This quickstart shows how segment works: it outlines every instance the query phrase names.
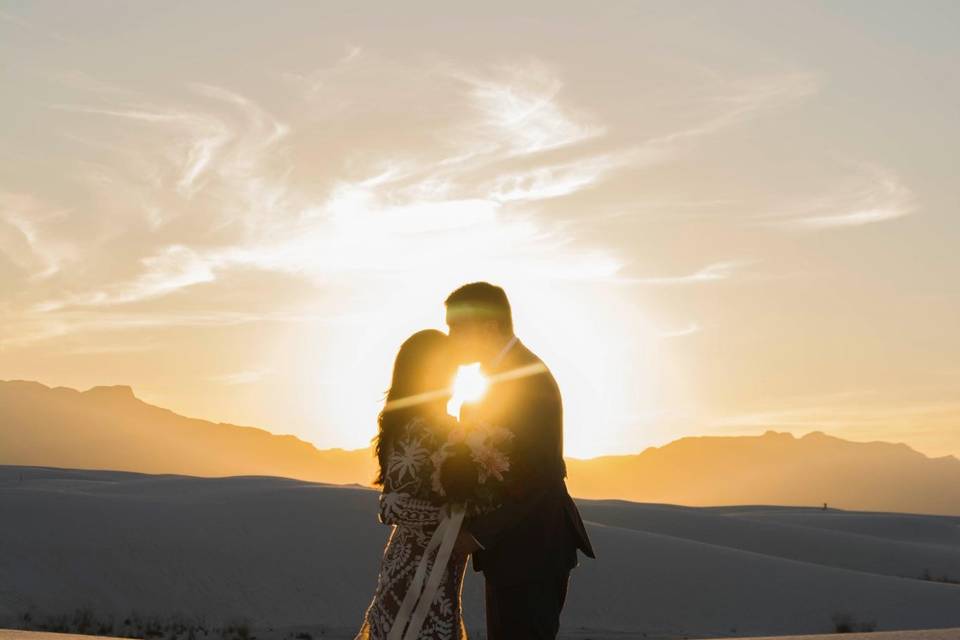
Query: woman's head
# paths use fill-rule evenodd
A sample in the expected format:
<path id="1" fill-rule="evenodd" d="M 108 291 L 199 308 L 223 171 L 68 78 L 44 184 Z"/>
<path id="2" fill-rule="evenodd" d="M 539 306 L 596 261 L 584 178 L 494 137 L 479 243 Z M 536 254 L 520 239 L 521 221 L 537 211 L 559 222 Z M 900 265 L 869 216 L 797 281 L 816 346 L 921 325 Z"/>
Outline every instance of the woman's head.
<path id="1" fill-rule="evenodd" d="M 379 428 L 375 443 L 380 469 L 375 482 L 381 485 L 386 464 L 386 446 L 409 420 L 416 416 L 430 417 L 444 414 L 450 397 L 449 389 L 457 369 L 457 363 L 450 348 L 449 339 L 444 333 L 436 330 L 423 330 L 412 335 L 402 344 L 395 358 L 390 388 L 387 393 L 384 407 L 378 418 Z"/>

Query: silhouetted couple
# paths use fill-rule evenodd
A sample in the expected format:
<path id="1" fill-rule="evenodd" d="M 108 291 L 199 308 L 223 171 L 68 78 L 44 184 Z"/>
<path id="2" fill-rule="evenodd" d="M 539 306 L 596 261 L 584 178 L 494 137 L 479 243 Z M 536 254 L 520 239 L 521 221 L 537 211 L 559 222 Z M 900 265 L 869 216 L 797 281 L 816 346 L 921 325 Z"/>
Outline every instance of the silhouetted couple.
<path id="1" fill-rule="evenodd" d="M 461 589 L 469 554 L 475 570 L 484 572 L 487 637 L 491 640 L 556 638 L 570 572 L 578 563 L 577 548 L 590 558 L 595 557 L 579 513 L 565 486 L 561 394 L 549 369 L 514 336 L 510 305 L 503 289 L 480 281 L 455 290 L 445 301 L 449 335 L 433 330 L 418 331 L 399 348 L 375 443 L 379 466 L 379 519 L 394 527 L 382 557 L 376 588 L 356 640 L 465 639 L 461 610 Z M 478 362 L 490 385 L 485 394 L 474 403 L 463 406 L 458 420 L 447 414 L 451 385 L 460 365 Z"/>

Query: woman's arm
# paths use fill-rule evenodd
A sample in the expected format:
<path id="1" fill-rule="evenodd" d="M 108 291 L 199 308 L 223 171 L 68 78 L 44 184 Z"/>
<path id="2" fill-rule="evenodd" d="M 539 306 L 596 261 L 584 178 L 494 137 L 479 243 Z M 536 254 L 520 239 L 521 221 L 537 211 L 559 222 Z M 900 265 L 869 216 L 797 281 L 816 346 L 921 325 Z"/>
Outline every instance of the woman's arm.
<path id="1" fill-rule="evenodd" d="M 443 509 L 432 502 L 419 496 L 424 495 L 424 489 L 430 486 L 430 476 L 431 471 L 430 452 L 423 443 L 423 439 L 407 430 L 395 444 L 387 443 L 387 467 L 384 474 L 384 486 L 379 498 L 379 521 L 385 524 L 423 527 L 438 525 L 442 518 Z"/>
<path id="2" fill-rule="evenodd" d="M 437 506 L 426 500 L 415 498 L 408 494 L 385 490 L 380 496 L 379 503 L 379 522 L 390 525 L 420 526 L 421 527 L 438 525 L 442 518 L 442 508 Z"/>

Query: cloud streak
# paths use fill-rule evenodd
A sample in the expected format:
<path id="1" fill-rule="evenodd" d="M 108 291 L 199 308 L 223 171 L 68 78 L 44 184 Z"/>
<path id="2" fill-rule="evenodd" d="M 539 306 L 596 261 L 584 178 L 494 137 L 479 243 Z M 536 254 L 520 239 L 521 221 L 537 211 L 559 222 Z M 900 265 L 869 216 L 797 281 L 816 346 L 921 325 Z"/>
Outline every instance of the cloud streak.
<path id="1" fill-rule="evenodd" d="M 49 312 L 31 311 L 7 318 L 0 317 L 0 349 L 28 347 L 50 340 L 79 335 L 113 334 L 117 332 L 135 332 L 147 330 L 183 328 L 220 328 L 263 323 L 335 323 L 345 321 L 342 315 L 284 311 L 270 312 L 221 311 L 171 311 L 159 312 L 151 311 L 127 312 L 114 309 L 87 309 L 71 308 Z M 112 345 L 102 345 L 91 350 L 90 353 L 106 352 Z M 78 347 L 77 353 L 83 352 L 84 347 Z"/>
<path id="2" fill-rule="evenodd" d="M 712 73 L 706 75 L 704 94 L 692 101 L 707 113 L 700 116 L 695 124 L 650 139 L 648 145 L 655 148 L 666 148 L 716 133 L 757 116 L 763 112 L 791 105 L 818 93 L 822 85 L 822 79 L 819 74 L 808 72 L 795 72 L 768 76 L 731 79 Z"/>
<path id="3" fill-rule="evenodd" d="M 700 332 L 702 328 L 697 322 L 689 322 L 686 326 L 672 329 L 661 330 L 658 335 L 662 338 L 673 338 L 689 336 Z"/>
<path id="4" fill-rule="evenodd" d="M 838 192 L 803 202 L 786 210 L 764 217 L 765 223 L 790 231 L 814 231 L 855 227 L 901 218 L 916 212 L 918 207 L 913 193 L 892 171 L 876 166 L 863 166 Z"/>
<path id="5" fill-rule="evenodd" d="M 171 161 L 176 170 L 175 189 L 182 197 L 190 199 L 205 185 L 204 180 L 211 174 L 234 183 L 243 179 L 256 180 L 261 161 L 271 148 L 289 133 L 289 127 L 271 116 L 252 101 L 236 93 L 212 85 L 194 84 L 189 86 L 195 94 L 232 107 L 235 111 L 230 113 L 133 103 L 119 108 L 108 108 L 77 105 L 53 105 L 57 109 L 79 113 L 128 120 L 161 128 L 163 133 L 158 145 L 159 157 Z"/>
<path id="6" fill-rule="evenodd" d="M 156 298 L 193 285 L 215 281 L 214 266 L 210 260 L 186 246 L 174 245 L 166 248 L 158 254 L 141 259 L 144 270 L 143 274 L 131 281 L 120 283 L 98 290 L 71 296 L 65 299 L 47 301 L 35 306 L 34 310 L 41 312 L 53 311 L 67 307 L 87 307 L 115 305 Z"/>
<path id="7" fill-rule="evenodd" d="M 63 263 L 74 255 L 74 250 L 70 245 L 47 237 L 46 232 L 49 227 L 53 226 L 65 216 L 67 212 L 63 210 L 52 210 L 44 206 L 31 196 L 20 194 L 0 192 L 0 252 L 20 268 L 27 272 L 30 280 L 42 280 L 54 276 L 61 270 Z"/>
<path id="8" fill-rule="evenodd" d="M 695 285 L 726 280 L 730 279 L 745 266 L 754 263 L 750 260 L 730 260 L 709 264 L 692 273 L 682 275 L 672 276 L 624 277 L 618 279 L 621 283 L 654 286 L 678 286 Z"/>
<path id="9" fill-rule="evenodd" d="M 496 142 L 463 146 L 479 123 L 467 120 L 447 133 L 459 151 L 434 161 L 412 157 L 380 165 L 373 174 L 338 181 L 325 195 L 288 180 L 292 168 L 278 144 L 288 137 L 291 128 L 245 97 L 217 87 L 193 85 L 193 92 L 233 109 L 240 117 L 232 119 L 221 113 L 134 103 L 122 107 L 58 106 L 64 110 L 125 120 L 157 129 L 154 158 L 173 160 L 176 192 L 194 209 L 211 205 L 220 223 L 206 228 L 208 238 L 222 228 L 236 227 L 240 233 L 226 234 L 223 241 L 198 243 L 203 236 L 162 246 L 140 260 L 141 273 L 134 278 L 45 300 L 34 307 L 42 312 L 77 307 L 122 305 L 163 296 L 196 284 L 211 283 L 234 268 L 282 272 L 319 281 L 339 273 L 395 278 L 432 272 L 436 264 L 445 262 L 469 272 L 502 263 L 504 272 L 522 272 L 538 278 L 581 279 L 613 277 L 621 264 L 604 249 L 572 248 L 572 237 L 531 213 L 512 209 L 515 203 L 532 203 L 570 195 L 593 185 L 632 160 L 629 150 L 501 173 L 484 182 L 482 176 L 492 164 L 573 144 L 603 132 L 568 115 L 556 100 L 561 84 L 542 67 L 507 67 L 496 80 L 459 76 L 479 114 L 479 122 Z M 143 205 L 144 212 L 156 229 L 159 206 Z"/>
<path id="10" fill-rule="evenodd" d="M 480 118 L 481 132 L 501 140 L 511 156 L 532 154 L 567 146 L 603 135 L 607 130 L 580 114 L 574 113 L 560 105 L 558 98 L 563 86 L 559 76 L 539 61 L 532 60 L 522 64 L 501 65 L 491 77 L 483 77 L 459 72 L 452 74 L 469 86 L 469 95 Z"/>
<path id="11" fill-rule="evenodd" d="M 72 309 L 117 307 L 163 297 L 199 285 L 213 285 L 237 269 L 282 273 L 318 284 L 341 277 L 393 280 L 432 277 L 440 263 L 454 278 L 507 278 L 520 273 L 532 280 L 679 286 L 714 283 L 730 279 L 749 261 L 735 260 L 712 263 L 683 276 L 625 277 L 623 257 L 603 246 L 585 246 L 562 224 L 539 213 L 544 204 L 594 188 L 620 170 L 649 166 L 668 158 L 682 142 L 719 131 L 764 110 L 798 100 L 817 90 L 818 78 L 804 74 L 712 84 L 701 123 L 636 144 L 607 142 L 604 151 L 584 143 L 603 140 L 608 130 L 589 115 L 564 103 L 560 76 L 542 63 L 531 61 L 470 73 L 444 64 L 427 72 L 443 93 L 465 102 L 458 118 L 443 123 L 427 152 L 347 156 L 340 175 L 320 188 L 301 178 L 295 129 L 246 96 L 214 85 L 190 84 L 194 101 L 170 106 L 96 84 L 97 92 L 115 103 L 103 105 L 56 105 L 59 110 L 116 120 L 115 141 L 97 140 L 101 152 L 122 159 L 114 173 L 87 172 L 104 197 L 125 196 L 158 239 L 148 236 L 134 276 L 66 288 L 33 304 L 33 311 L 53 313 Z M 357 48 L 320 76 L 298 77 L 314 100 L 377 61 Z M 122 142 L 137 131 L 143 142 L 134 151 Z M 123 174 L 125 166 L 137 166 L 136 172 Z"/>

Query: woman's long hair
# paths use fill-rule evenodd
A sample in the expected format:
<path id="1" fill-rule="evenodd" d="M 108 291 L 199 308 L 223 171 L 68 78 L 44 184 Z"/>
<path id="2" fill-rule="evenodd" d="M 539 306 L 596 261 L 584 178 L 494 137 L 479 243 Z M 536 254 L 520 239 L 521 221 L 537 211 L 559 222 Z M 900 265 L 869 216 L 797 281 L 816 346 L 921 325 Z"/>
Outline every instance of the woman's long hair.
<path id="1" fill-rule="evenodd" d="M 423 330 L 412 335 L 402 344 L 395 359 L 390 388 L 386 395 L 384 407 L 378 417 L 378 433 L 374 440 L 379 469 L 374 484 L 380 485 L 384 484 L 388 449 L 399 433 L 400 429 L 414 417 L 432 415 L 444 412 L 449 395 L 446 391 L 451 385 L 457 366 L 445 334 L 436 330 Z"/>

